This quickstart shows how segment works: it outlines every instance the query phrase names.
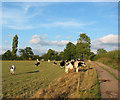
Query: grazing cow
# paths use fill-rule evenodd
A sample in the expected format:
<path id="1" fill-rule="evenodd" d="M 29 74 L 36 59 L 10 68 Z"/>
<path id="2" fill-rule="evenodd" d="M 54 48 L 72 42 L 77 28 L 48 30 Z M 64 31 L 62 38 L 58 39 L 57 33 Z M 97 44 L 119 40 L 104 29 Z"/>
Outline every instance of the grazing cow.
<path id="1" fill-rule="evenodd" d="M 82 60 L 77 59 L 74 64 L 74 66 L 76 70 L 77 73 L 79 69 L 79 67 L 86 67 L 86 66 L 85 62 L 81 61 Z"/>
<path id="2" fill-rule="evenodd" d="M 60 67 L 63 68 L 64 68 L 65 64 L 65 61 L 63 59 L 60 63 Z"/>
<path id="3" fill-rule="evenodd" d="M 45 59 L 41 59 L 42 63 L 44 60 Z"/>
<path id="4" fill-rule="evenodd" d="M 57 62 L 52 63 L 55 65 L 57 65 Z"/>
<path id="5" fill-rule="evenodd" d="M 41 63 L 39 62 L 38 62 L 34 65 L 37 66 Z"/>
<path id="6" fill-rule="evenodd" d="M 65 71 L 67 74 L 69 69 L 73 69 L 73 66 L 71 62 L 70 63 L 66 63 L 65 70 Z"/>
<path id="7" fill-rule="evenodd" d="M 87 67 L 86 66 L 85 62 L 81 61 L 80 61 L 78 65 L 83 67 Z"/>
<path id="8" fill-rule="evenodd" d="M 65 61 L 67 62 L 66 63 L 71 61 L 73 61 L 69 59 Z"/>
<path id="9" fill-rule="evenodd" d="M 60 61 L 60 66 L 65 66 L 65 63 L 64 59 L 61 63 Z"/>
<path id="10" fill-rule="evenodd" d="M 69 60 L 66 60 L 66 64 L 68 61 Z"/>
<path id="11" fill-rule="evenodd" d="M 40 62 L 37 58 L 37 63 L 35 63 L 35 66 L 37 66 L 41 63 Z"/>
<path id="12" fill-rule="evenodd" d="M 50 62 L 49 58 L 48 61 L 49 62 Z"/>
<path id="13" fill-rule="evenodd" d="M 37 58 L 37 62 L 41 62 L 38 60 Z"/>
<path id="14" fill-rule="evenodd" d="M 13 64 L 10 68 L 10 73 L 13 74 L 15 73 L 15 70 L 16 68 Z"/>
<path id="15" fill-rule="evenodd" d="M 74 61 L 71 61 L 71 63 L 74 67 Z"/>

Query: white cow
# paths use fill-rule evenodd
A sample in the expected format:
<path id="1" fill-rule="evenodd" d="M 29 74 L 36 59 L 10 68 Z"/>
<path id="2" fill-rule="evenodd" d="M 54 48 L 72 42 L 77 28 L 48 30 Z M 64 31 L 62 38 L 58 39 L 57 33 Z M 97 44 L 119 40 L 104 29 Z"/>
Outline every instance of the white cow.
<path id="1" fill-rule="evenodd" d="M 15 73 L 15 70 L 16 68 L 13 64 L 10 68 L 10 73 L 13 74 Z"/>
<path id="2" fill-rule="evenodd" d="M 37 66 L 41 63 L 40 62 L 37 58 L 37 63 L 35 63 L 35 66 Z"/>
<path id="3" fill-rule="evenodd" d="M 50 62 L 49 58 L 48 61 L 49 62 Z"/>
<path id="4" fill-rule="evenodd" d="M 37 58 L 37 62 L 41 62 L 38 60 Z"/>
<path id="5" fill-rule="evenodd" d="M 66 63 L 65 68 L 65 72 L 68 73 L 68 69 L 73 69 L 73 65 L 71 63 L 70 61 L 70 63 Z"/>

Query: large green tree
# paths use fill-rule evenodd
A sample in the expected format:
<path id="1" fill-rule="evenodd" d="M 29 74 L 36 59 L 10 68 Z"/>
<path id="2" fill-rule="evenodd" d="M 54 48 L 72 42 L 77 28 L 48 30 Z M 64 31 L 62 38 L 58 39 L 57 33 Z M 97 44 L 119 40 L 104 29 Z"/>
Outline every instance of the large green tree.
<path id="1" fill-rule="evenodd" d="M 59 56 L 61 60 L 65 60 L 64 53 L 62 50 L 59 55 Z"/>
<path id="2" fill-rule="evenodd" d="M 50 49 L 49 49 L 47 53 L 47 55 L 48 59 L 52 60 L 56 59 L 54 60 L 58 60 L 58 52 L 54 50 Z"/>
<path id="3" fill-rule="evenodd" d="M 43 55 L 42 56 L 43 59 L 46 60 L 50 59 L 51 60 L 60 60 L 60 57 L 58 56 L 58 52 L 54 50 L 50 49 L 49 49 L 47 53 Z"/>
<path id="4" fill-rule="evenodd" d="M 76 57 L 76 47 L 73 43 L 69 42 L 66 46 L 66 48 L 64 50 L 64 56 L 66 60 L 69 60 L 77 58 Z"/>
<path id="5" fill-rule="evenodd" d="M 8 50 L 2 55 L 2 59 L 5 60 L 12 60 L 13 58 L 12 59 L 12 54 L 10 50 Z"/>
<path id="6" fill-rule="evenodd" d="M 33 58 L 34 53 L 33 52 L 31 47 L 27 47 L 24 49 L 20 49 L 19 52 L 21 56 L 22 59 L 26 59 Z"/>
<path id="7" fill-rule="evenodd" d="M 13 39 L 12 48 L 12 55 L 15 56 L 16 56 L 17 49 L 18 45 L 18 36 L 16 34 Z"/>
<path id="8" fill-rule="evenodd" d="M 83 33 L 81 34 L 80 35 L 80 36 L 77 41 L 76 47 L 77 57 L 83 58 L 84 59 L 88 59 L 88 57 L 90 54 L 90 49 L 91 45 L 90 47 L 91 42 L 89 37 L 84 33 Z"/>

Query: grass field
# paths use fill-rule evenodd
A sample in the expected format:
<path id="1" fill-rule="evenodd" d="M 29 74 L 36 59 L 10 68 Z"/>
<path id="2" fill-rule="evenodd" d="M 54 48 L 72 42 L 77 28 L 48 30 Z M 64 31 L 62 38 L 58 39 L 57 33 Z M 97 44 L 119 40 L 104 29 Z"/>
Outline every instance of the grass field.
<path id="1" fill-rule="evenodd" d="M 40 66 L 39 67 L 35 67 L 34 64 L 37 62 L 33 61 L 3 61 L 2 64 L 2 87 L 3 97 L 12 98 L 24 98 L 32 96 L 38 89 L 47 87 L 50 82 L 64 74 L 64 69 L 62 69 L 59 67 L 53 66 L 53 64 L 51 61 L 50 63 L 46 62 L 41 62 Z M 16 67 L 15 75 L 11 75 L 9 71 L 9 69 L 12 64 L 14 64 Z"/>
<path id="2" fill-rule="evenodd" d="M 90 70 L 88 67 L 84 70 L 82 70 L 78 73 L 73 72 L 68 74 L 65 74 L 65 71 L 63 67 L 61 70 L 60 66 L 55 66 L 54 67 L 53 62 L 47 63 L 49 62 L 41 62 L 40 66 L 38 67 L 34 67 L 35 61 L 3 61 L 2 64 L 2 87 L 3 97 L 10 98 L 20 98 L 39 97 L 40 90 L 43 90 L 43 95 L 46 96 L 50 97 L 53 96 L 53 98 L 60 96 L 71 98 L 100 98 L 99 91 L 99 83 L 97 79 L 97 74 L 94 67 L 90 67 L 92 68 Z M 13 64 L 17 67 L 15 73 L 15 75 L 11 75 L 9 71 L 9 69 L 12 64 Z M 88 66 L 92 66 L 91 65 L 87 63 Z M 78 85 L 79 82 L 79 87 Z M 44 92 L 45 90 L 45 94 Z"/>

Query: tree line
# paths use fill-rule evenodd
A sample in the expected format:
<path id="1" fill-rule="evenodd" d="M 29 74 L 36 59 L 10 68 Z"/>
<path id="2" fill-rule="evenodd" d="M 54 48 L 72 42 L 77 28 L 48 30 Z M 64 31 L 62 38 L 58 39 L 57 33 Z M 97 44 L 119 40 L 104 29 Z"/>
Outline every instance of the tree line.
<path id="1" fill-rule="evenodd" d="M 96 55 L 92 52 L 91 51 L 90 47 L 91 48 L 90 44 L 91 46 L 91 42 L 90 37 L 88 37 L 85 33 L 81 33 L 83 34 L 80 34 L 78 39 L 77 40 L 77 44 L 73 44 L 72 42 L 67 43 L 65 49 L 59 53 L 60 52 L 54 51 L 56 50 L 49 49 L 47 53 L 42 55 L 43 56 L 35 55 L 34 54 L 31 47 L 26 47 L 23 49 L 19 49 L 19 55 L 17 55 L 18 47 L 18 36 L 16 35 L 14 36 L 12 46 L 12 51 L 8 50 L 3 54 L 0 56 L 2 56 L 2 60 L 33 60 L 37 59 L 41 60 L 39 59 L 49 60 L 47 59 L 52 60 L 68 60 L 75 59 L 79 58 L 87 60 L 90 59 L 92 60 Z M 102 49 L 98 49 L 97 52 L 97 54 L 108 52 L 106 50 Z"/>

